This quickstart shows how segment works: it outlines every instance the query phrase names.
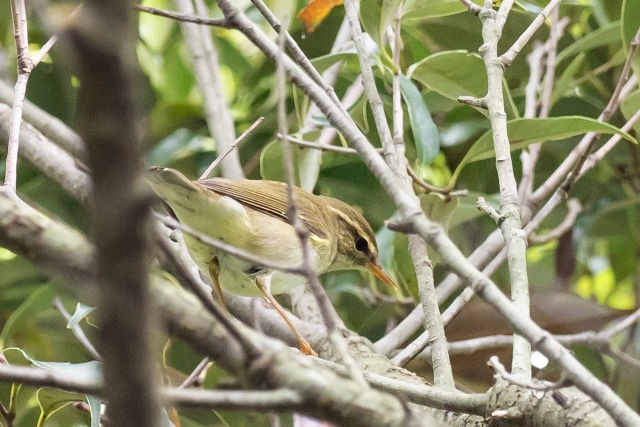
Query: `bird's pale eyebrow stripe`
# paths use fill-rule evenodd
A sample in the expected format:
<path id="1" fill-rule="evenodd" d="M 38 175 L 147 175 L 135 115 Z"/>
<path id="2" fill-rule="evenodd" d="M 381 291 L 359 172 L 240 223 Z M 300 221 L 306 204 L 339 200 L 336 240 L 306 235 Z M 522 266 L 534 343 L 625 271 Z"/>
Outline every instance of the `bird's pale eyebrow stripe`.
<path id="1" fill-rule="evenodd" d="M 347 224 L 351 225 L 357 232 L 359 236 L 363 238 L 367 241 L 368 245 L 370 245 L 374 242 L 371 242 L 366 232 L 356 223 L 347 215 L 343 212 L 331 206 L 326 206 L 344 220 Z"/>

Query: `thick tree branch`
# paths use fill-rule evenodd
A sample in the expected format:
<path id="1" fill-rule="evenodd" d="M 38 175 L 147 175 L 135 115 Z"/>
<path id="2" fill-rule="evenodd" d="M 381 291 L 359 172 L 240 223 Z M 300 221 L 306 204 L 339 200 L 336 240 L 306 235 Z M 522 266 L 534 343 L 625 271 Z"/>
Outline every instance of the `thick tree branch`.
<path id="1" fill-rule="evenodd" d="M 79 91 L 79 126 L 87 146 L 94 187 L 92 221 L 96 244 L 100 302 L 97 311 L 100 324 L 98 348 L 103 361 L 105 381 L 105 397 L 108 403 L 106 415 L 114 425 L 131 425 L 155 427 L 159 424 L 160 406 L 151 340 L 152 316 L 151 298 L 148 287 L 148 270 L 150 259 L 148 232 L 148 206 L 151 199 L 147 189 L 141 186 L 143 164 L 132 78 L 135 68 L 135 36 L 130 3 L 124 0 L 111 2 L 89 0 L 83 4 L 82 11 L 68 31 L 69 46 L 74 52 L 75 64 L 81 83 Z"/>
<path id="2" fill-rule="evenodd" d="M 504 108 L 502 81 L 504 74 L 502 64 L 498 57 L 498 43 L 502 26 L 508 10 L 507 1 L 504 1 L 497 15 L 492 9 L 485 9 L 479 13 L 482 24 L 483 44 L 480 49 L 480 53 L 483 58 L 488 78 L 488 92 L 485 99 L 490 118 L 500 190 L 500 214 L 502 222 L 498 224 L 504 236 L 507 253 L 511 288 L 511 299 L 522 317 L 528 317 L 530 308 L 526 255 L 526 236 L 522 229 L 518 191 L 513 169 L 510 144 L 507 132 L 507 120 Z M 531 345 L 523 336 L 515 336 L 514 340 L 512 368 L 514 374 L 526 378 L 531 378 Z"/>

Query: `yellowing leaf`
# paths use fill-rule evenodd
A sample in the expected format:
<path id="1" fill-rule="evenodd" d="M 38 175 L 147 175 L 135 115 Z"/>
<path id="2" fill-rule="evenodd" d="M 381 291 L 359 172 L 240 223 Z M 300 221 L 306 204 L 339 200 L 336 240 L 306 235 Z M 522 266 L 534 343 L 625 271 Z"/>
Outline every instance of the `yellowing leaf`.
<path id="1" fill-rule="evenodd" d="M 343 0 L 312 0 L 298 13 L 298 18 L 302 19 L 305 24 L 306 30 L 310 33 L 314 31 L 326 17 L 334 7 L 343 4 Z"/>

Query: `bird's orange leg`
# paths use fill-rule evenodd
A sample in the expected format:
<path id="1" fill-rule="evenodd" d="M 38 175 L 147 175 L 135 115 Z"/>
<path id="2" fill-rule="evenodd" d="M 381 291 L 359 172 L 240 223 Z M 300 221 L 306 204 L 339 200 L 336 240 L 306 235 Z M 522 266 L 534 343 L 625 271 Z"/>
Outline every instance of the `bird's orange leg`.
<path id="1" fill-rule="evenodd" d="M 287 317 L 286 312 L 273 296 L 267 286 L 265 286 L 264 279 L 260 277 L 256 277 L 255 284 L 263 295 L 273 306 L 299 341 L 300 349 L 301 353 L 318 357 L 317 354 L 306 340 L 297 330 Z"/>
<path id="2" fill-rule="evenodd" d="M 228 312 L 228 308 L 225 302 L 223 295 L 222 290 L 219 279 L 219 272 L 220 272 L 218 259 L 214 257 L 208 265 L 209 274 L 214 284 L 215 289 L 218 297 L 218 300 L 222 307 Z"/>

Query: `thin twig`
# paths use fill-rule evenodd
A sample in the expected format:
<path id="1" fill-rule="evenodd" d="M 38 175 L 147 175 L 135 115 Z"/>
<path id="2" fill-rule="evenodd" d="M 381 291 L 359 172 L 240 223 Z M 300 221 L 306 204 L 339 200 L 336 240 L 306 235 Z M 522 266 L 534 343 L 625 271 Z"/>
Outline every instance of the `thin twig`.
<path id="1" fill-rule="evenodd" d="M 476 15 L 480 12 L 481 8 L 481 7 L 476 4 L 471 0 L 460 0 L 463 5 L 471 12 Z"/>
<path id="2" fill-rule="evenodd" d="M 16 192 L 17 167 L 21 122 L 23 106 L 28 79 L 33 68 L 33 64 L 29 56 L 28 41 L 27 18 L 25 4 L 25 0 L 11 0 L 11 4 L 14 33 L 14 37 L 16 42 L 18 77 L 15 85 L 13 102 L 11 123 L 7 148 L 7 152 L 4 185 L 11 189 L 12 191 Z"/>
<path id="3" fill-rule="evenodd" d="M 484 98 L 480 98 L 469 96 L 459 96 L 457 99 L 458 102 L 462 104 L 469 105 L 469 106 L 485 110 L 487 109 L 486 99 Z"/>
<path id="4" fill-rule="evenodd" d="M 282 143 L 284 158 L 284 163 L 289 206 L 288 215 L 293 225 L 300 242 L 300 247 L 302 254 L 302 265 L 309 287 L 317 302 L 322 319 L 327 328 L 330 339 L 341 358 L 343 363 L 348 367 L 352 377 L 364 389 L 370 388 L 358 366 L 348 350 L 347 344 L 338 327 L 340 323 L 336 312 L 321 285 L 314 267 L 311 251 L 311 243 L 308 229 L 303 226 L 300 219 L 294 185 L 293 156 L 289 141 L 283 138 Z M 280 55 L 276 62 L 276 66 L 278 97 L 278 114 L 279 134 L 284 135 L 288 134 L 285 109 L 286 93 L 286 86 L 285 71 L 282 59 L 285 39 L 284 25 L 279 35 L 279 41 Z"/>
<path id="5" fill-rule="evenodd" d="M 620 333 L 629 328 L 640 319 L 640 309 L 638 309 L 622 320 L 616 323 L 607 329 L 602 332 L 602 338 L 608 341 L 609 340 L 619 333 Z"/>
<path id="6" fill-rule="evenodd" d="M 180 275 L 183 279 L 183 285 L 187 286 L 192 293 L 197 297 L 205 308 L 225 327 L 229 334 L 233 336 L 248 354 L 254 356 L 260 354 L 259 348 L 253 343 L 251 339 L 244 334 L 233 321 L 231 317 L 217 304 L 213 300 L 211 296 L 211 292 L 202 285 L 191 275 L 187 266 L 182 263 L 180 259 L 174 252 L 165 236 L 162 236 L 160 230 L 156 229 L 156 240 L 165 254 L 180 273 Z M 206 243 L 211 244 L 210 242 L 204 241 Z"/>
<path id="7" fill-rule="evenodd" d="M 220 162 L 235 149 L 236 149 L 241 142 L 245 140 L 250 133 L 254 130 L 264 121 L 264 117 L 260 117 L 231 144 L 223 153 L 219 154 L 216 158 L 210 165 L 203 173 L 198 180 L 207 179 L 211 173 Z"/>
<path id="8" fill-rule="evenodd" d="M 439 388 L 455 389 L 451 363 L 446 344 L 446 338 L 436 296 L 433 271 L 433 264 L 429 256 L 426 243 L 421 236 L 410 234 L 408 241 L 408 248 L 415 270 L 419 291 L 420 302 L 423 307 L 425 329 L 429 334 L 433 350 L 431 363 L 433 368 L 435 386 Z M 407 172 L 411 169 L 405 157 L 404 122 L 401 90 L 400 86 L 401 72 L 400 54 L 402 49 L 401 26 L 402 7 L 398 7 L 393 23 L 393 28 L 389 31 L 392 49 L 392 55 L 395 71 L 393 77 L 393 138 L 395 157 L 395 162 L 390 162 L 392 167 L 404 180 L 407 186 L 411 188 L 411 181 Z"/>
<path id="9" fill-rule="evenodd" d="M 420 353 L 426 348 L 429 343 L 430 339 L 430 335 L 428 330 L 425 330 L 414 340 L 391 359 L 391 361 L 394 365 L 403 367 L 412 360 L 416 355 Z M 429 362 L 432 362 L 433 357 L 429 351 Z M 447 350 L 450 354 L 450 345 Z"/>
<path id="10" fill-rule="evenodd" d="M 529 68 L 529 78 L 525 88 L 525 101 L 524 118 L 532 118 L 536 117 L 538 102 L 538 96 L 542 76 L 543 60 L 545 53 L 545 45 L 535 42 L 531 53 L 526 58 Z M 534 174 L 537 156 L 539 149 L 530 147 L 521 152 L 522 173 L 519 188 L 519 198 L 521 201 L 530 195 L 532 191 Z"/>
<path id="11" fill-rule="evenodd" d="M 504 70 L 498 58 L 498 43 L 508 14 L 514 0 L 504 0 L 496 14 L 492 11 L 483 11 L 480 15 L 483 29 L 482 34 L 483 44 L 479 51 L 484 62 L 487 75 L 488 90 L 486 100 L 493 137 L 493 141 L 500 192 L 500 218 L 498 225 L 503 234 L 509 259 L 509 275 L 511 286 L 511 300 L 521 317 L 528 317 L 530 308 L 528 276 L 526 254 L 526 236 L 522 230 L 521 211 L 518 199 L 518 192 L 511 155 L 511 148 L 508 134 L 502 83 L 504 74 Z M 531 366 L 530 362 L 531 344 L 523 336 L 515 335 L 514 340 L 512 370 L 515 374 L 527 379 L 531 377 Z"/>
<path id="12" fill-rule="evenodd" d="M 271 11 L 262 0 L 251 0 L 254 5 L 265 18 L 271 27 L 275 30 L 277 34 L 284 34 L 284 44 L 291 54 L 292 58 L 323 91 L 329 96 L 333 103 L 345 116 L 349 117 L 349 115 L 336 95 L 332 86 L 328 84 L 316 69 L 293 38 L 289 33 L 286 26 L 283 25 Z"/>
<path id="13" fill-rule="evenodd" d="M 432 185 L 423 180 L 413 169 L 409 164 L 407 170 L 409 175 L 415 183 L 431 193 L 441 194 L 448 200 L 454 197 L 462 196 L 466 196 L 468 194 L 468 190 L 464 189 L 458 190 L 450 190 Z"/>
<path id="14" fill-rule="evenodd" d="M 495 221 L 499 227 L 505 219 L 497 210 L 487 203 L 484 197 L 478 197 L 476 204 L 476 208 L 486 213 L 489 217 Z"/>
<path id="15" fill-rule="evenodd" d="M 225 19 L 212 19 L 194 15 L 159 9 L 154 7 L 150 7 L 137 4 L 131 6 L 135 10 L 157 16 L 169 18 L 181 22 L 217 27 L 224 28 L 232 28 Z"/>
<path id="16" fill-rule="evenodd" d="M 544 234 L 539 235 L 532 232 L 528 236 L 529 245 L 540 245 L 559 238 L 573 227 L 578 216 L 582 210 L 582 206 L 578 199 L 571 199 L 567 201 L 567 206 L 568 210 L 567 214 L 562 222 L 552 230 Z"/>
<path id="17" fill-rule="evenodd" d="M 517 386 L 539 391 L 546 391 L 555 390 L 564 387 L 567 383 L 566 377 L 563 374 L 557 382 L 549 383 L 551 382 L 542 382 L 529 380 L 513 374 L 510 374 L 500 362 L 497 356 L 492 356 L 489 360 L 487 364 L 494 369 L 497 375 L 498 375 L 505 380 Z"/>
<path id="18" fill-rule="evenodd" d="M 542 118 L 548 117 L 551 108 L 552 94 L 556 79 L 555 80 L 556 63 L 558 43 L 568 22 L 568 18 L 559 19 L 559 9 L 555 8 L 552 13 L 552 22 L 550 36 L 543 48 L 534 49 L 529 59 L 531 72 L 530 82 L 527 86 L 527 98 L 534 97 L 529 103 L 537 104 L 534 88 L 529 86 L 536 86 L 540 79 L 539 74 L 541 70 L 541 55 L 546 54 L 546 58 L 545 73 L 542 90 L 540 97 L 540 112 L 538 116 Z M 522 155 L 523 163 L 522 179 L 520 184 L 519 193 L 520 200 L 524 201 L 532 192 L 535 170 L 541 150 L 541 141 L 528 146 L 528 150 L 524 150 Z M 525 112 L 525 117 L 535 117 L 535 108 L 532 112 L 530 108 Z"/>
<path id="19" fill-rule="evenodd" d="M 309 148 L 317 150 L 334 152 L 343 154 L 354 155 L 358 155 L 357 151 L 351 148 L 331 145 L 323 145 L 316 143 L 307 141 L 288 135 L 283 135 L 279 133 L 275 136 L 279 139 L 285 139 L 289 142 L 302 147 Z"/>
<path id="20" fill-rule="evenodd" d="M 178 388 L 181 389 L 192 387 L 193 385 L 197 385 L 196 382 L 211 364 L 209 357 L 204 357 L 201 361 L 194 369 Z"/>
<path id="21" fill-rule="evenodd" d="M 347 0 L 344 2 L 345 12 L 351 26 L 352 38 L 357 52 L 360 65 L 365 92 L 373 113 L 375 125 L 381 140 L 383 149 L 385 150 L 385 156 L 392 156 L 396 153 L 393 147 L 393 138 L 386 117 L 381 99 L 376 86 L 375 79 L 371 65 L 370 56 L 365 46 L 356 3 L 354 0 Z"/>
<path id="22" fill-rule="evenodd" d="M 271 269 L 298 275 L 304 275 L 306 274 L 302 267 L 291 267 L 280 264 L 258 256 L 229 244 L 206 235 L 178 221 L 171 217 L 155 213 L 156 217 L 167 226 L 174 229 L 178 229 L 190 235 L 203 243 L 224 251 L 245 261 Z"/>
<path id="23" fill-rule="evenodd" d="M 555 9 L 562 0 L 551 0 L 543 10 L 538 15 L 524 32 L 520 36 L 508 50 L 508 51 L 499 57 L 500 61 L 506 66 L 510 66 L 514 59 L 535 33 L 542 25 L 548 17 L 549 13 Z"/>

